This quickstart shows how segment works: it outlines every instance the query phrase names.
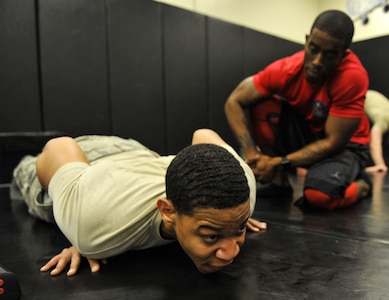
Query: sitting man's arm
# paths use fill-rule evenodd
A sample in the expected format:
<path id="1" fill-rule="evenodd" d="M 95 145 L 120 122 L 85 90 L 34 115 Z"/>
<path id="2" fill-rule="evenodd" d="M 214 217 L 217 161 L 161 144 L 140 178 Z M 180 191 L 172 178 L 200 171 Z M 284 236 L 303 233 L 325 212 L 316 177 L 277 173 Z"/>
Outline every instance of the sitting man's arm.
<path id="1" fill-rule="evenodd" d="M 324 137 L 304 146 L 298 150 L 287 155 L 287 158 L 290 162 L 292 167 L 307 167 L 319 162 L 344 150 L 347 144 L 358 127 L 361 120 L 360 118 L 347 118 L 328 115 L 325 125 L 325 135 Z M 254 167 L 253 170 L 258 181 L 262 183 L 267 183 L 273 180 L 280 168 L 282 159 L 282 156 L 274 156 L 262 155 L 257 161 L 253 163 Z"/>

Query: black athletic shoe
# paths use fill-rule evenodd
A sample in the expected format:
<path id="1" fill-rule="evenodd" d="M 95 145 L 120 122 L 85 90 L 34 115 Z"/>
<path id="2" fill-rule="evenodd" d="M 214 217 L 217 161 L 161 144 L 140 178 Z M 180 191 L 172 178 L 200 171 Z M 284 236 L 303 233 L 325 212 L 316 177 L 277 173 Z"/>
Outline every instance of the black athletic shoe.
<path id="1" fill-rule="evenodd" d="M 21 298 L 21 290 L 19 282 L 16 276 L 11 272 L 5 269 L 0 266 L 0 299 L 9 300 L 17 300 Z"/>

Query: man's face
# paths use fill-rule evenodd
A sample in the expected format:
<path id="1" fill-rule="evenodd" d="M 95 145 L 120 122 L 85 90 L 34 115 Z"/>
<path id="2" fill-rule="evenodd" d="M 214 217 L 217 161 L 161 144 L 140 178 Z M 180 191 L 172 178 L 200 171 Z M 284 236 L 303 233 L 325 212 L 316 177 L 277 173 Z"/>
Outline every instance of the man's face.
<path id="1" fill-rule="evenodd" d="M 341 40 L 333 37 L 327 33 L 316 28 L 314 28 L 311 34 L 306 36 L 304 66 L 306 80 L 311 83 L 322 83 L 336 67 L 345 55 L 344 42 Z"/>
<path id="2" fill-rule="evenodd" d="M 234 208 L 225 209 L 203 208 L 195 210 L 193 216 L 175 214 L 175 230 L 178 241 L 183 249 L 191 259 L 201 273 L 210 273 L 219 271 L 233 262 L 245 240 L 246 232 L 246 226 L 250 213 L 249 201 L 248 201 Z"/>

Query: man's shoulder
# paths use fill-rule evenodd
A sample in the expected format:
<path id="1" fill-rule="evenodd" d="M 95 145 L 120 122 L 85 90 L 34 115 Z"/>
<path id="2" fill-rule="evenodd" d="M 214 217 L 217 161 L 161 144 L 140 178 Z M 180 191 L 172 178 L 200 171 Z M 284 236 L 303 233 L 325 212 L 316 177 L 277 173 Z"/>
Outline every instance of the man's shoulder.
<path id="1" fill-rule="evenodd" d="M 278 61 L 279 65 L 279 70 L 281 71 L 280 75 L 287 76 L 284 78 L 293 78 L 297 75 L 300 74 L 304 64 L 304 50 L 301 50 L 289 56 L 287 56 L 283 58 Z"/>
<path id="2" fill-rule="evenodd" d="M 358 70 L 362 72 L 366 73 L 366 71 L 358 56 L 353 52 L 350 49 L 347 54 L 340 63 L 338 67 L 338 70 L 341 71 Z"/>
<path id="3" fill-rule="evenodd" d="M 264 74 L 272 76 L 278 80 L 280 80 L 280 76 L 285 79 L 290 79 L 299 74 L 303 66 L 304 62 L 304 51 L 302 50 L 287 56 L 283 57 L 277 60 L 272 63 L 264 70 Z"/>
<path id="4" fill-rule="evenodd" d="M 341 83 L 343 84 L 353 82 L 354 84 L 358 84 L 362 86 L 368 85 L 368 74 L 361 62 L 356 54 L 350 51 L 341 62 L 338 66 L 336 70 L 331 77 L 333 78 L 329 82 L 336 83 Z"/>
<path id="5" fill-rule="evenodd" d="M 277 60 L 276 62 L 278 62 L 290 67 L 300 66 L 303 64 L 304 60 L 304 50 L 300 50 L 300 51 L 294 53 L 288 56 L 283 57 Z"/>

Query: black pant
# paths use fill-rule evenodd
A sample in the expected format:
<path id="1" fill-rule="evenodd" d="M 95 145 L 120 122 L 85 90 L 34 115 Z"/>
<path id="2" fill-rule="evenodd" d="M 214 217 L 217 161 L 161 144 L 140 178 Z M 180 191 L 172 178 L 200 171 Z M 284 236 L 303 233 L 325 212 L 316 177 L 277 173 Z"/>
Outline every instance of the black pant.
<path id="1" fill-rule="evenodd" d="M 309 167 L 305 180 L 304 189 L 309 188 L 321 191 L 333 198 L 340 196 L 344 196 L 345 189 L 355 180 L 366 165 L 369 157 L 369 146 L 349 142 L 344 150 L 340 153 L 323 160 Z M 295 111 L 286 101 L 282 101 L 282 108 L 278 124 L 275 128 L 276 132 L 275 145 L 275 151 L 280 155 L 285 155 L 297 151 L 306 145 L 315 141 L 323 137 L 312 132 L 304 118 L 298 115 Z"/>

